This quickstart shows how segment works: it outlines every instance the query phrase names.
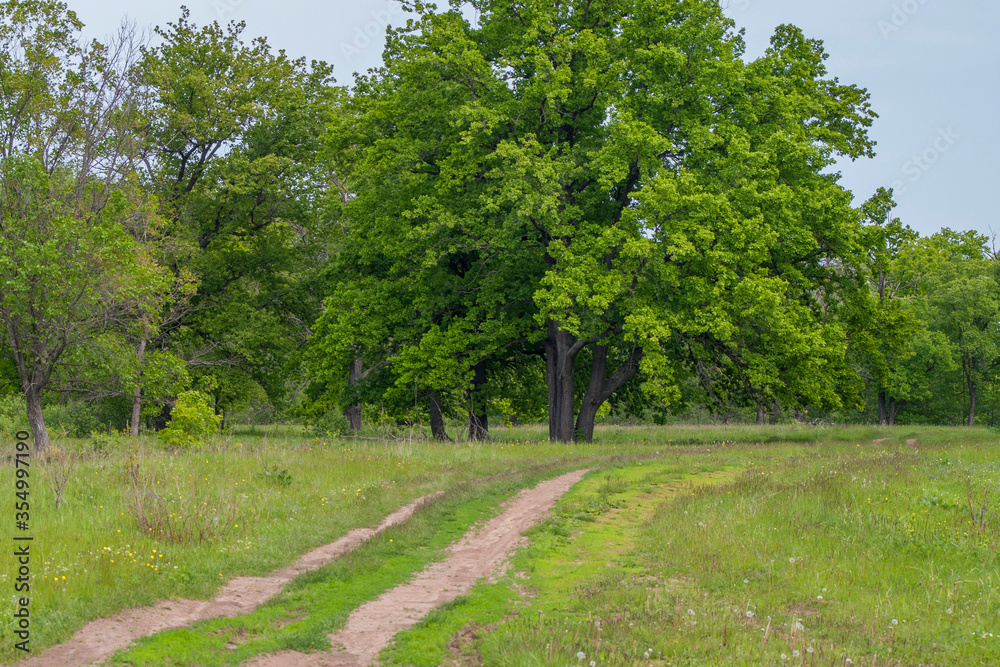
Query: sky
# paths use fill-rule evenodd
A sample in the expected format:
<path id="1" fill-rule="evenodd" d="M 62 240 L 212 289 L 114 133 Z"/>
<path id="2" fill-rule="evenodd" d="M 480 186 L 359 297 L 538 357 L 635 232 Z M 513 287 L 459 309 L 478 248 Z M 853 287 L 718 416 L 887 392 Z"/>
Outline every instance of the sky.
<path id="1" fill-rule="evenodd" d="M 1000 43 L 993 34 L 1000 21 L 1000 3 L 977 0 L 722 0 L 727 15 L 745 30 L 748 60 L 763 54 L 775 27 L 786 22 L 800 27 L 809 38 L 822 39 L 830 56 L 827 62 L 830 75 L 869 90 L 878 118 L 870 132 L 877 143 L 875 158 L 837 164 L 842 185 L 853 192 L 858 206 L 880 187 L 893 187 L 898 205 L 893 214 L 924 236 L 946 227 L 958 230 L 974 229 L 989 236 L 1000 231 L 994 188 L 1000 191 L 998 160 L 1000 151 Z M 351 84 L 354 74 L 380 64 L 385 25 L 403 25 L 407 16 L 393 0 L 186 0 L 192 19 L 198 26 L 213 21 L 246 21 L 246 37 L 266 36 L 271 45 L 293 56 L 328 61 L 341 84 Z M 180 16 L 180 5 L 167 2 L 136 3 L 132 0 L 65 0 L 86 25 L 85 36 L 98 39 L 116 30 L 125 16 L 142 27 L 166 24 Z"/>

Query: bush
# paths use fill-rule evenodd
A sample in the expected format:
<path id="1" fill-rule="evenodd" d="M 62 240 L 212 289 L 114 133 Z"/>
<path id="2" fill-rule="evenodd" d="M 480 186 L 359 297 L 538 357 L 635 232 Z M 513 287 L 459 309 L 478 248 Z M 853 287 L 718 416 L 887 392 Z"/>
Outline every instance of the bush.
<path id="1" fill-rule="evenodd" d="M 349 433 L 353 433 L 349 422 L 340 411 L 333 410 L 326 413 L 310 425 L 312 430 L 317 435 L 330 437 Z"/>
<path id="2" fill-rule="evenodd" d="M 218 430 L 221 417 L 215 414 L 206 396 L 198 391 L 187 391 L 180 394 L 171 413 L 171 418 L 166 428 L 159 432 L 160 439 L 171 447 L 195 446 L 202 439 L 209 437 Z"/>
<path id="3" fill-rule="evenodd" d="M 131 416 L 131 403 L 129 399 L 118 397 L 111 397 L 94 401 L 79 400 L 64 406 L 56 404 L 47 405 L 44 409 L 46 425 L 65 430 L 71 438 L 85 438 L 94 432 L 108 433 L 125 429 Z"/>
<path id="4" fill-rule="evenodd" d="M 94 452 L 104 455 L 120 450 L 128 439 L 127 431 L 120 432 L 116 431 L 109 433 L 101 431 L 91 431 L 90 436 L 91 440 L 90 445 Z"/>
<path id="5" fill-rule="evenodd" d="M 30 431 L 27 418 L 24 398 L 22 394 L 13 393 L 4 396 L 0 396 L 0 437 L 13 437 L 16 432 L 21 431 Z"/>

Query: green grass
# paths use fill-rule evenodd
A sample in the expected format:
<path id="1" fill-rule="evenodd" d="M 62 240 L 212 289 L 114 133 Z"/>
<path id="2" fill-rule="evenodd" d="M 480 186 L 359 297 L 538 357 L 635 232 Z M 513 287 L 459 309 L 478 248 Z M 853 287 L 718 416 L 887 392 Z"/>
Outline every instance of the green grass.
<path id="1" fill-rule="evenodd" d="M 169 664 L 234 665 L 265 652 L 287 649 L 303 651 L 330 650 L 327 634 L 342 626 L 351 610 L 394 586 L 401 584 L 430 563 L 441 558 L 446 547 L 464 534 L 473 524 L 487 519 L 498 511 L 500 503 L 521 489 L 566 471 L 560 468 L 547 468 L 499 476 L 488 481 L 464 483 L 424 506 L 405 524 L 386 531 L 356 550 L 320 569 L 300 576 L 283 592 L 252 613 L 240 617 L 205 621 L 188 629 L 166 632 L 141 640 L 137 647 L 116 655 L 111 664 L 162 665 Z M 234 650 L 226 649 L 227 644 L 239 646 Z"/>
<path id="2" fill-rule="evenodd" d="M 912 665 L 992 665 L 1000 663 L 1000 603 L 997 544 L 1000 534 L 1000 470 L 994 433 L 935 430 L 919 432 L 898 429 L 873 433 L 886 441 L 847 439 L 821 445 L 718 445 L 692 448 L 589 477 L 558 503 L 554 517 L 533 531 L 531 545 L 516 557 L 511 575 L 495 585 L 480 584 L 468 597 L 434 613 L 416 628 L 400 635 L 381 658 L 392 665 L 438 665 L 450 656 L 457 663 L 503 666 L 587 664 L 606 665 Z M 698 471 L 720 470 L 743 461 L 747 469 L 730 480 L 686 489 Z M 672 496 L 656 497 L 674 475 Z"/>
<path id="3" fill-rule="evenodd" d="M 148 500 L 157 496 L 159 510 L 178 525 L 182 516 L 196 524 L 212 526 L 215 532 L 207 542 L 169 540 L 165 533 L 145 530 L 132 518 L 127 501 L 130 491 L 126 451 L 93 452 L 82 442 L 59 443 L 81 457 L 72 472 L 58 511 L 38 460 L 31 469 L 32 601 L 32 647 L 34 651 L 65 640 L 89 620 L 173 596 L 206 599 L 234 575 L 264 575 L 291 563 L 304 552 L 334 540 L 356 527 L 376 525 L 384 516 L 417 497 L 469 480 L 531 466 L 581 461 L 589 457 L 649 452 L 650 446 L 617 444 L 583 448 L 510 438 L 490 444 L 442 444 L 418 441 L 320 440 L 293 429 L 257 429 L 252 432 L 235 431 L 196 451 L 166 452 L 154 442 L 140 441 L 138 496 Z M 0 622 L 0 662 L 10 663 L 24 656 L 13 649 L 12 623 Z M 12 557 L 0 559 L 0 586 L 13 588 L 16 563 Z M 0 468 L 0 487 L 13 495 L 13 467 Z M 0 538 L 8 544 L 14 532 L 13 515 L 0 523 Z M 0 597 L 0 618 L 10 619 L 14 608 L 11 595 Z M 9 452 L 10 441 L 0 443 Z M 187 531 L 194 537 L 198 525 Z"/>
<path id="4" fill-rule="evenodd" d="M 128 512 L 124 453 L 88 454 L 75 468 L 58 511 L 38 467 L 32 469 L 33 596 L 32 649 L 65 640 L 88 620 L 171 596 L 207 598 L 232 576 L 266 574 L 357 526 L 370 526 L 415 497 L 477 478 L 539 465 L 578 467 L 599 458 L 649 456 L 637 462 L 619 458 L 620 469 L 592 474 L 560 502 L 556 516 L 532 533 L 532 546 L 516 558 L 516 575 L 494 586 L 482 584 L 401 637 L 387 659 L 396 664 L 436 664 L 442 654 L 467 652 L 470 664 L 647 664 L 641 656 L 652 647 L 651 665 L 795 664 L 792 651 L 819 664 L 997 664 L 1000 658 L 989 634 L 998 620 L 996 545 L 998 538 L 998 434 L 981 429 L 790 426 L 598 427 L 595 444 L 551 445 L 541 425 L 496 430 L 492 444 L 440 444 L 423 441 L 320 441 L 290 427 L 235 431 L 197 452 L 171 453 L 144 442 L 140 465 L 144 487 L 197 524 L 233 518 L 233 525 L 204 541 L 175 541 L 139 528 Z M 232 620 L 144 643 L 142 663 L 156 663 L 161 643 L 192 641 L 214 656 L 225 639 L 254 651 L 277 646 L 317 648 L 351 609 L 435 557 L 464 524 L 438 525 L 430 508 L 419 519 L 366 545 L 358 554 L 296 581 L 282 597 L 232 626 Z M 474 520 L 506 493 L 501 479 L 489 501 L 449 494 Z M 0 623 L 0 662 L 15 662 L 10 621 Z M 713 484 L 682 493 L 658 484 L 687 484 L 696 476 Z M 0 585 L 11 586 L 14 562 L 0 559 Z M 0 488 L 12 489 L 13 471 L 7 465 L 0 473 Z M 710 477 L 712 471 L 744 471 L 728 482 Z M 11 597 L 0 598 L 0 616 L 10 619 Z M 401 553 L 393 539 L 427 547 Z M 0 538 L 9 541 L 14 527 L 6 520 Z M 324 607 L 333 590 L 345 602 Z"/>

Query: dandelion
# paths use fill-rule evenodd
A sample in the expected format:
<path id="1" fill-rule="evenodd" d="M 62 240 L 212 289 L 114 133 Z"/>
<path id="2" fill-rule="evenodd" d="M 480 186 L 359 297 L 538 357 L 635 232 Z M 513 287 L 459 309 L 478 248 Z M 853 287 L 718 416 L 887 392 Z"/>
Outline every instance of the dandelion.
<path id="1" fill-rule="evenodd" d="M 596 661 L 592 660 L 589 663 L 589 667 L 596 667 Z"/>
<path id="2" fill-rule="evenodd" d="M 794 557 L 790 557 L 789 559 L 789 563 L 792 564 L 796 563 L 795 562 L 795 558 Z"/>
<path id="3" fill-rule="evenodd" d="M 810 646 L 805 649 L 808 654 L 812 654 L 814 651 L 812 647 Z"/>
<path id="4" fill-rule="evenodd" d="M 852 659 L 848 658 L 845 659 L 845 664 L 849 665 L 853 664 L 853 663 Z"/>
<path id="5" fill-rule="evenodd" d="M 820 596 L 817 596 L 817 600 L 821 601 L 823 600 L 823 596 L 822 595 L 818 595 Z"/>
<path id="6" fill-rule="evenodd" d="M 800 651 L 796 649 L 792 651 L 792 653 L 793 658 L 797 658 L 800 657 Z"/>
<path id="7" fill-rule="evenodd" d="M 754 616 L 754 612 L 750 610 L 746 610 L 745 615 L 747 618 L 751 618 Z"/>
<path id="8" fill-rule="evenodd" d="M 692 609 L 688 609 L 687 611 L 690 616 L 695 616 L 696 614 L 696 612 Z"/>
<path id="9" fill-rule="evenodd" d="M 800 622 L 797 621 L 795 626 L 797 631 L 803 631 L 804 629 L 804 625 Z"/>
<path id="10" fill-rule="evenodd" d="M 581 651 L 577 653 L 576 656 L 578 660 L 582 660 L 585 659 L 586 656 L 584 652 Z"/>
<path id="11" fill-rule="evenodd" d="M 744 579 L 743 582 L 744 584 L 748 584 L 749 583 L 749 579 Z"/>
<path id="12" fill-rule="evenodd" d="M 891 622 L 893 626 L 899 625 L 898 624 L 898 620 L 894 618 Z"/>
<path id="13" fill-rule="evenodd" d="M 788 657 L 785 653 L 781 653 L 780 656 L 781 660 L 783 661 L 787 660 L 787 656 Z"/>

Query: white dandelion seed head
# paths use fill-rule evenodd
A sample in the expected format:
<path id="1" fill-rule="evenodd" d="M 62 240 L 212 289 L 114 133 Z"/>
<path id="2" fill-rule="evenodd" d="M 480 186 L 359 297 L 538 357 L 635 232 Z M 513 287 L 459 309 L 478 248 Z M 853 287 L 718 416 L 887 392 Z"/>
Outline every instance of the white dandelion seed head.
<path id="1" fill-rule="evenodd" d="M 814 651 L 812 647 L 810 646 L 805 649 L 807 653 L 812 654 Z"/>
<path id="2" fill-rule="evenodd" d="M 788 656 L 786 655 L 788 654 L 782 653 L 780 655 L 781 660 L 787 660 Z"/>
<path id="3" fill-rule="evenodd" d="M 794 651 L 793 649 L 792 655 L 795 659 L 796 658 L 800 657 L 800 651 L 797 649 L 795 649 Z"/>
<path id="4" fill-rule="evenodd" d="M 789 559 L 789 563 L 792 564 L 796 563 L 795 562 L 795 558 L 794 557 L 790 557 Z"/>
<path id="5" fill-rule="evenodd" d="M 894 618 L 891 622 L 893 626 L 898 625 L 898 620 Z"/>
<path id="6" fill-rule="evenodd" d="M 751 618 L 754 616 L 754 612 L 750 610 L 746 610 L 745 614 L 747 618 Z"/>
<path id="7" fill-rule="evenodd" d="M 687 612 L 690 616 L 695 616 L 696 614 L 696 612 L 692 609 L 688 609 Z"/>
<path id="8" fill-rule="evenodd" d="M 577 653 L 576 656 L 579 659 L 577 660 L 581 660 L 585 659 L 586 656 L 584 652 L 581 651 Z"/>

